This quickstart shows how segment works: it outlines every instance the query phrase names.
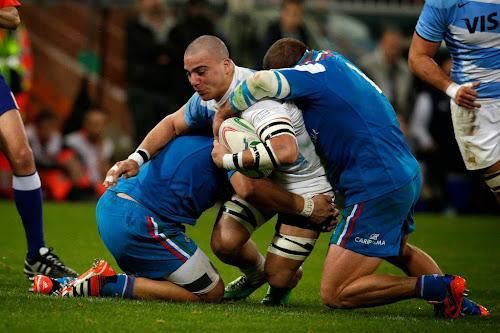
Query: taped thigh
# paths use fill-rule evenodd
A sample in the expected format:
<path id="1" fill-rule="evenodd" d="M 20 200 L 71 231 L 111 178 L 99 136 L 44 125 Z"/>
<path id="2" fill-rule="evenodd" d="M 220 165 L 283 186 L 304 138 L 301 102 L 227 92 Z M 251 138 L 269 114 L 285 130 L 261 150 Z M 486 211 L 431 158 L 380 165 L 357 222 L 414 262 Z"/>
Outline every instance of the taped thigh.
<path id="1" fill-rule="evenodd" d="M 251 234 L 266 222 L 266 220 L 262 214 L 252 205 L 244 200 L 236 196 L 232 196 L 231 200 L 225 202 L 221 208 L 222 212 L 232 217 L 239 223 L 245 227 Z"/>
<path id="2" fill-rule="evenodd" d="M 196 295 L 202 295 L 211 291 L 216 285 L 220 279 L 220 275 L 209 259 L 199 247 L 194 254 L 182 265 L 175 271 L 164 278 L 182 287 Z"/>
<path id="3" fill-rule="evenodd" d="M 294 260 L 300 261 L 304 261 L 309 255 L 313 249 L 317 240 L 317 239 L 301 237 L 285 235 L 277 233 L 273 239 L 268 249 L 268 252 L 283 257 Z"/>

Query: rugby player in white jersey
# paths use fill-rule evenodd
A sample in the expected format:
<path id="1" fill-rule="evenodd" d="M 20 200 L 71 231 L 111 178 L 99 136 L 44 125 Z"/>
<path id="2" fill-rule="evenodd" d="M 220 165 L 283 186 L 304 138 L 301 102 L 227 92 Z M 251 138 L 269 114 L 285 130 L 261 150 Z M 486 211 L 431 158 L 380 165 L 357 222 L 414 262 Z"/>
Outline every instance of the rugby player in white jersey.
<path id="1" fill-rule="evenodd" d="M 176 136 L 185 135 L 195 130 L 207 128 L 210 133 L 216 108 L 224 104 L 238 83 L 250 75 L 252 70 L 236 66 L 229 58 L 228 50 L 221 40 L 213 36 L 201 36 L 191 43 L 186 50 L 184 58 L 184 65 L 190 82 L 196 92 L 184 106 L 174 113 L 164 118 L 144 139 L 135 153 L 131 154 L 128 159 L 117 163 L 107 173 L 104 186 L 116 186 L 120 174 L 125 178 L 138 175 L 140 166 L 147 160 L 156 156 L 164 146 Z M 288 214 L 308 216 L 311 222 L 319 222 L 331 219 L 339 212 L 331 206 L 332 200 L 331 196 L 317 195 L 313 198 L 305 197 L 287 191 L 268 179 L 252 180 L 237 172 L 231 178 L 231 182 L 239 198 L 240 208 L 244 219 L 258 221 L 256 227 L 266 220 L 258 214 L 269 217 L 278 211 Z M 264 259 L 251 239 L 248 229 L 224 213 L 214 229 L 214 234 L 223 236 L 225 239 L 212 239 L 212 244 L 225 244 L 225 248 L 236 248 L 241 244 L 240 252 L 234 251 L 230 258 L 221 254 L 221 261 L 234 265 L 260 280 L 264 264 Z M 290 162 L 289 142 L 278 144 L 282 141 L 291 141 L 297 146 L 295 139 L 289 135 L 280 135 L 273 139 L 272 146 L 278 161 Z M 289 290 L 300 278 L 300 271 L 297 267 L 297 274 L 289 283 Z M 226 244 L 234 239 L 247 239 L 242 243 Z M 223 210 L 232 203 L 228 202 L 223 205 Z M 309 238 L 313 237 L 291 234 L 295 236 Z M 291 259 L 281 257 L 286 261 Z M 214 252 L 218 255 L 216 247 Z"/>
<path id="2" fill-rule="evenodd" d="M 427 0 L 417 23 L 409 52 L 409 65 L 411 70 L 424 81 L 450 96 L 452 117 L 456 139 L 466 166 L 468 170 L 479 170 L 483 175 L 485 181 L 500 203 L 500 61 L 500 30 L 499 26 L 500 0 L 453 0 L 447 1 Z M 451 78 L 444 74 L 440 68 L 432 59 L 444 39 L 449 50 L 453 61 Z"/>
<path id="3" fill-rule="evenodd" d="M 274 170 L 269 178 L 287 190 L 309 199 L 318 194 L 333 195 L 333 190 L 326 176 L 325 170 L 304 125 L 301 111 L 291 101 L 284 103 L 273 100 L 263 100 L 243 112 L 240 116 L 252 124 L 262 141 L 258 146 L 233 155 L 215 140 L 212 156 L 217 166 L 230 170 L 249 169 Z M 261 255 L 258 263 L 242 269 L 243 275 L 226 286 L 224 298 L 236 300 L 245 298 L 267 281 L 270 286 L 262 303 L 268 305 L 284 305 L 288 303 L 291 289 L 295 287 L 301 276 L 301 265 L 311 252 L 321 231 L 321 227 L 310 223 L 303 217 L 279 213 L 275 236 L 269 246 L 264 268 L 265 276 L 261 273 L 264 259 Z M 233 196 L 232 203 L 226 204 L 223 215 L 217 223 L 212 238 L 212 249 L 224 262 L 237 264 L 240 257 L 252 257 L 258 253 L 251 245 L 250 236 L 269 216 L 251 223 L 245 218 L 240 218 L 244 211 L 238 204 L 239 199 Z M 273 151 L 276 147 L 282 151 L 282 159 L 275 159 Z M 242 161 L 235 166 L 234 160 Z M 284 148 L 287 144 L 289 149 Z"/>

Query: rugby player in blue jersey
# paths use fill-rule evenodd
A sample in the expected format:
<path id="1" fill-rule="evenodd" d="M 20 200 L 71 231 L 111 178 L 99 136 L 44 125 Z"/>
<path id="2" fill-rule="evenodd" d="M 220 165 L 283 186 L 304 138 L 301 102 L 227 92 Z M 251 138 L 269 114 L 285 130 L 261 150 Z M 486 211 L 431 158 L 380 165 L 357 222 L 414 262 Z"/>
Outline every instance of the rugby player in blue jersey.
<path id="1" fill-rule="evenodd" d="M 141 171 L 136 177 L 121 179 L 118 184 L 104 193 L 97 204 L 96 215 L 99 233 L 105 245 L 115 259 L 118 265 L 126 274 L 116 274 L 105 261 L 96 261 L 94 267 L 66 286 L 59 286 L 58 281 L 51 280 L 54 286 L 52 292 L 68 297 L 94 296 L 177 301 L 218 301 L 223 297 L 224 285 L 216 269 L 196 243 L 185 234 L 185 224 L 194 225 L 203 211 L 213 206 L 220 198 L 221 190 L 227 182 L 227 175 L 213 164 L 210 156 L 214 138 L 203 136 L 185 136 L 172 140 L 156 157 L 142 166 Z M 38 292 L 37 287 L 40 276 L 36 276 L 33 291 Z"/>
<path id="2" fill-rule="evenodd" d="M 500 1 L 476 1 L 452 0 L 448 1 L 428 0 L 425 4 L 416 26 L 409 52 L 409 65 L 411 70 L 423 80 L 449 96 L 455 135 L 459 147 L 465 164 L 468 170 L 479 170 L 500 204 L 500 29 Z M 451 78 L 445 75 L 433 59 L 443 40 L 449 49 L 453 62 Z"/>
<path id="3" fill-rule="evenodd" d="M 302 111 L 306 127 L 313 141 L 324 159 L 332 186 L 346 197 L 346 205 L 342 219 L 333 234 L 325 261 L 320 293 L 324 303 L 333 308 L 355 308 L 381 305 L 411 298 L 420 298 L 436 303 L 435 310 L 439 315 L 456 318 L 462 313 L 488 314 L 485 308 L 471 303 L 465 296 L 465 280 L 459 276 L 443 275 L 439 267 L 429 255 L 407 242 L 409 234 L 414 231 L 413 210 L 419 196 L 421 183 L 419 165 L 410 152 L 404 140 L 393 108 L 380 89 L 358 68 L 339 54 L 333 52 L 308 50 L 307 46 L 298 40 L 287 38 L 278 41 L 270 47 L 264 58 L 264 69 L 281 68 L 257 72 L 236 87 L 229 101 L 218 110 L 214 120 L 214 134 L 223 119 L 250 106 L 260 99 L 268 97 L 293 100 Z M 390 262 L 403 270 L 410 277 L 403 277 L 386 274 L 373 274 L 383 260 Z"/>

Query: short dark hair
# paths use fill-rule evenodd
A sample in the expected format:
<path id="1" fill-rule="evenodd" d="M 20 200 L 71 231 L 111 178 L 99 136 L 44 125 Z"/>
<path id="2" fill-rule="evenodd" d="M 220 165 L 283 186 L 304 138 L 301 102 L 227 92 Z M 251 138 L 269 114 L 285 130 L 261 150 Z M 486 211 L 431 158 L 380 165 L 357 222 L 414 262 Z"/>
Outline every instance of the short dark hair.
<path id="1" fill-rule="evenodd" d="M 265 55 L 263 59 L 263 69 L 265 70 L 281 68 L 287 68 L 295 66 L 298 62 L 303 56 L 308 49 L 307 45 L 300 41 L 292 38 L 282 38 L 274 43 L 268 50 Z"/>

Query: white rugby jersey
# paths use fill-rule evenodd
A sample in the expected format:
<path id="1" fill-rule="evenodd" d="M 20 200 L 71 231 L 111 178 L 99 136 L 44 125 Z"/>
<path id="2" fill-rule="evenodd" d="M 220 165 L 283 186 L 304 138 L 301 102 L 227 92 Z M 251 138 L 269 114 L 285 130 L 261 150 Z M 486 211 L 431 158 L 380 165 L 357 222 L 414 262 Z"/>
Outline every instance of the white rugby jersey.
<path id="1" fill-rule="evenodd" d="M 479 102 L 486 100 L 500 99 L 500 0 L 426 0 L 425 4 L 416 26 L 416 33 L 427 41 L 438 42 L 445 41 L 453 60 L 453 65 L 451 77 L 456 83 L 462 84 L 468 82 L 482 81 L 481 86 L 476 89 L 479 94 Z"/>
<path id="2" fill-rule="evenodd" d="M 332 195 L 333 191 L 326 175 L 326 171 L 322 164 L 309 135 L 306 130 L 301 111 L 291 100 L 284 103 L 274 100 L 263 100 L 258 102 L 243 112 L 242 111 L 241 117 L 250 122 L 257 129 L 264 124 L 274 119 L 285 118 L 291 119 L 299 149 L 299 157 L 295 163 L 287 165 L 282 165 L 278 168 L 273 170 L 273 172 L 269 178 L 276 182 L 285 189 L 293 193 L 307 197 L 322 193 L 328 193 Z"/>

